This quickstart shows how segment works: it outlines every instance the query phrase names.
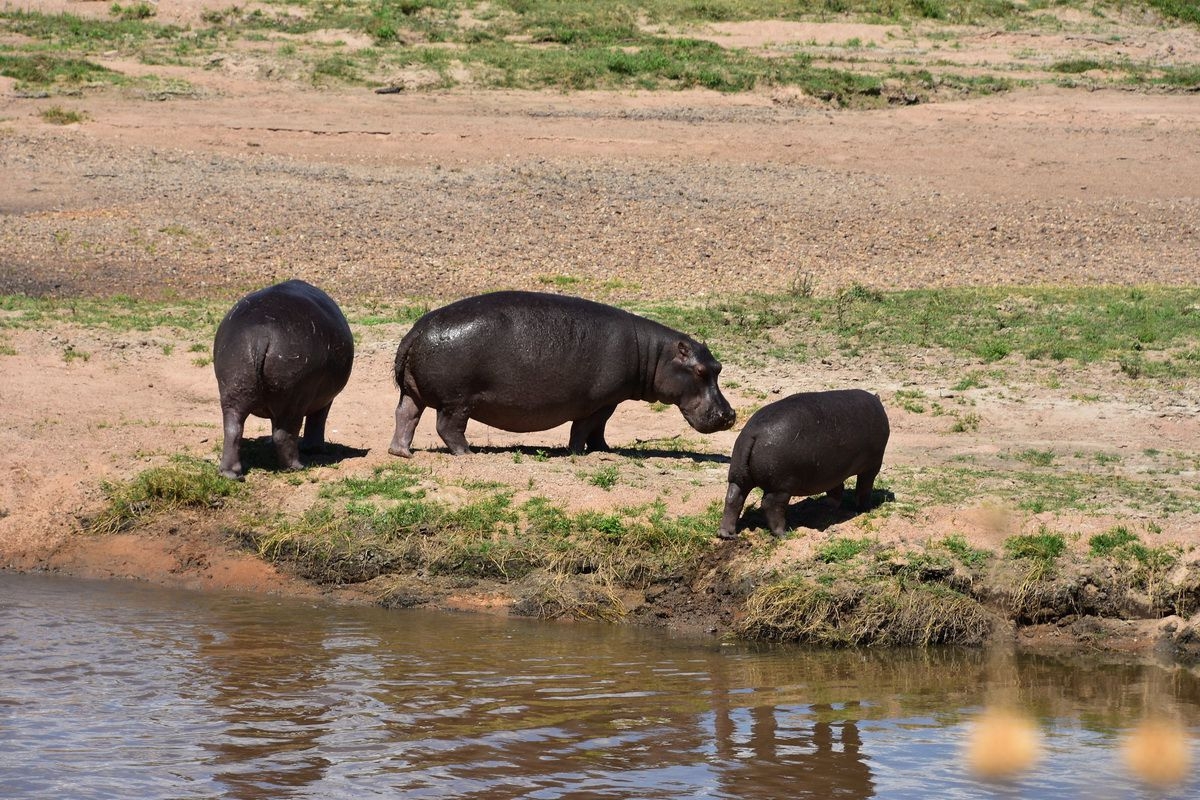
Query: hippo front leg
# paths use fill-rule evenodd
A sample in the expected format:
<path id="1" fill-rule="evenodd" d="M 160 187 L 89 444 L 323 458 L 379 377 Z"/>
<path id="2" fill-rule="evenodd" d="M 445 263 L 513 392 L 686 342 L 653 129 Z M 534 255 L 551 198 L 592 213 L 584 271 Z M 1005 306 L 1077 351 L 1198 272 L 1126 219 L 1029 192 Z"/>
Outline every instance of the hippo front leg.
<path id="1" fill-rule="evenodd" d="M 573 421 L 571 428 L 568 448 L 571 454 L 579 455 L 584 453 L 585 449 L 592 452 L 604 452 L 610 449 L 604 437 L 605 425 L 614 412 L 617 405 L 613 404 L 602 408 L 587 417 Z"/>
<path id="2" fill-rule="evenodd" d="M 730 482 L 728 486 L 722 520 L 719 529 L 719 536 L 724 539 L 731 539 L 736 537 L 737 523 L 743 510 L 747 495 L 747 491 L 737 484 Z"/>
<path id="3" fill-rule="evenodd" d="M 304 468 L 299 458 L 299 436 L 303 420 L 301 415 L 293 418 L 277 419 L 272 418 L 272 437 L 276 450 L 278 462 L 283 469 L 290 470 L 300 470 Z"/>
<path id="4" fill-rule="evenodd" d="M 325 433 L 326 421 L 331 408 L 331 403 L 323 408 L 308 415 L 304 421 L 303 437 L 299 445 L 300 451 L 305 453 L 320 452 L 325 451 Z"/>
<path id="5" fill-rule="evenodd" d="M 223 411 L 223 445 L 219 468 L 219 474 L 226 478 L 236 480 L 244 480 L 243 469 L 240 460 L 240 445 L 244 430 L 244 425 L 247 414 L 237 409 L 226 407 Z"/>
<path id="6" fill-rule="evenodd" d="M 425 408 L 417 404 L 411 397 L 402 394 L 396 408 L 395 415 L 395 428 L 392 440 L 388 448 L 388 452 L 393 455 L 405 458 L 412 458 L 411 445 L 418 422 Z"/>

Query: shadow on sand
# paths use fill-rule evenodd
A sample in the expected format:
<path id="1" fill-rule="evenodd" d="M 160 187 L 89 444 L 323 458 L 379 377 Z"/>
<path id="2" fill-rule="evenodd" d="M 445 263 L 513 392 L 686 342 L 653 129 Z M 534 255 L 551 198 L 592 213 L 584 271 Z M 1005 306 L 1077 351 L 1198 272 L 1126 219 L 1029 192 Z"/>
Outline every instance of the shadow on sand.
<path id="1" fill-rule="evenodd" d="M 283 472 L 278 460 L 273 439 L 269 435 L 255 438 L 244 438 L 241 443 L 241 460 L 244 472 L 248 474 L 253 471 Z M 365 457 L 371 450 L 351 447 L 330 442 L 326 442 L 322 451 L 316 452 L 301 451 L 300 458 L 305 467 L 321 466 L 339 463 L 350 459 Z"/>
<path id="2" fill-rule="evenodd" d="M 671 449 L 615 447 L 606 452 L 632 459 L 661 458 L 686 459 L 696 463 L 728 464 L 729 455 L 697 452 L 685 449 L 675 450 Z M 472 452 L 483 454 L 508 454 L 517 455 L 534 460 L 544 460 L 570 457 L 567 447 L 536 447 L 524 445 L 502 446 L 480 446 L 472 445 Z M 430 448 L 430 452 L 449 452 L 445 447 Z"/>
<path id="3" fill-rule="evenodd" d="M 786 514 L 788 532 L 800 528 L 824 532 L 831 527 L 854 518 L 866 510 L 857 508 L 852 489 L 847 488 L 839 506 L 830 505 L 825 495 L 808 497 L 789 505 Z M 748 505 L 737 525 L 737 531 L 756 528 L 767 529 L 767 522 L 757 503 L 752 506 Z M 881 489 L 873 489 L 869 506 L 872 509 L 884 503 L 895 502 L 895 495 L 891 490 Z"/>

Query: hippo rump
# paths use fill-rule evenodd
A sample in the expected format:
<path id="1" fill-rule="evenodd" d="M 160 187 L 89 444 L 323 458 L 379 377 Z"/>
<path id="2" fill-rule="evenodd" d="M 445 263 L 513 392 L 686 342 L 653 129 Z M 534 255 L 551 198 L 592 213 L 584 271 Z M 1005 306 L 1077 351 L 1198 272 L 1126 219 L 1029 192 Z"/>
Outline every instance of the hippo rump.
<path id="1" fill-rule="evenodd" d="M 242 478 L 239 448 L 247 415 L 271 419 L 273 440 L 281 467 L 300 470 L 299 450 L 311 451 L 323 448 L 325 426 L 331 403 L 347 383 L 352 367 L 354 347 L 350 327 L 336 303 L 321 290 L 301 280 L 291 280 L 251 293 L 237 302 L 220 323 L 215 338 L 213 356 L 223 417 L 224 439 L 219 471 L 225 478 Z M 304 422 L 303 442 L 296 444 Z"/>
<path id="2" fill-rule="evenodd" d="M 511 432 L 540 431 L 571 421 L 569 451 L 606 450 L 604 426 L 618 404 L 628 399 L 676 404 L 689 424 L 702 434 L 729 429 L 736 416 L 716 383 L 722 367 L 705 345 L 678 331 L 619 309 L 580 298 L 533 292 L 505 291 L 469 297 L 423 315 L 400 342 L 395 359 L 395 379 L 401 391 L 389 453 L 411 458 L 411 444 L 417 423 L 425 407 L 437 409 L 436 431 L 454 455 L 471 452 L 464 432 L 469 418 Z"/>
<path id="3" fill-rule="evenodd" d="M 856 498 L 860 510 L 868 506 L 890 432 L 888 418 L 879 397 L 860 389 L 797 393 L 762 408 L 750 417 L 734 444 L 728 474 L 728 487 L 719 535 L 732 539 L 748 493 L 755 487 L 763 488 L 762 509 L 773 535 L 780 536 L 785 532 L 786 506 L 791 496 L 808 496 L 826 492 L 831 499 L 840 503 L 845 478 L 857 475 Z"/>

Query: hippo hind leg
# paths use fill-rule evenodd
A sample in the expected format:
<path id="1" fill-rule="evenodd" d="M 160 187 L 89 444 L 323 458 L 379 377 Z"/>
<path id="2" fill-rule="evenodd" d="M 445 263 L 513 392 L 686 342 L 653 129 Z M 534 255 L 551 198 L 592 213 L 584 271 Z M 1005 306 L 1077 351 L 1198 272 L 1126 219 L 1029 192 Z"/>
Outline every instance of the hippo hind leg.
<path id="1" fill-rule="evenodd" d="M 791 495 L 787 492 L 770 492 L 763 495 L 761 506 L 769 528 L 776 537 L 782 537 L 786 531 L 786 510 Z"/>
<path id="2" fill-rule="evenodd" d="M 298 441 L 304 416 L 298 415 L 293 417 L 283 418 L 272 418 L 272 438 L 275 445 L 278 460 L 281 467 L 287 470 L 299 470 L 304 468 L 299 458 L 299 445 Z"/>
<path id="3" fill-rule="evenodd" d="M 299 445 L 300 451 L 306 453 L 323 452 L 325 448 L 325 433 L 326 421 L 331 407 L 331 403 L 314 412 L 308 414 L 304 422 L 303 437 Z"/>
<path id="4" fill-rule="evenodd" d="M 226 478 L 236 480 L 244 480 L 243 469 L 240 459 L 240 445 L 244 430 L 244 425 L 247 413 L 239 409 L 231 407 L 223 407 L 223 434 L 224 438 L 219 468 L 219 474 Z"/>
<path id="5" fill-rule="evenodd" d="M 857 507 L 861 510 L 865 510 L 871 507 L 871 499 L 875 480 L 881 468 L 882 463 L 875 465 L 869 470 L 859 474 L 856 483 L 856 499 Z"/>
<path id="6" fill-rule="evenodd" d="M 463 455 L 471 452 L 465 433 L 466 426 L 469 419 L 469 409 L 443 407 L 437 411 L 436 430 L 453 455 Z"/>
<path id="7" fill-rule="evenodd" d="M 615 411 L 616 404 L 603 407 L 587 417 L 574 421 L 571 426 L 568 449 L 573 454 L 582 454 L 586 451 L 606 451 L 610 449 L 604 437 L 604 432 L 607 421 Z"/>
<path id="8" fill-rule="evenodd" d="M 743 510 L 748 491 L 736 483 L 730 482 L 727 489 L 723 516 L 719 528 L 719 536 L 723 539 L 732 539 L 736 537 L 737 524 Z"/>
<path id="9" fill-rule="evenodd" d="M 388 452 L 393 455 L 408 458 L 412 457 L 411 445 L 418 422 L 424 410 L 423 406 L 417 404 L 415 400 L 410 396 L 402 394 L 396 408 L 395 417 L 395 428 L 392 440 L 388 448 Z"/>

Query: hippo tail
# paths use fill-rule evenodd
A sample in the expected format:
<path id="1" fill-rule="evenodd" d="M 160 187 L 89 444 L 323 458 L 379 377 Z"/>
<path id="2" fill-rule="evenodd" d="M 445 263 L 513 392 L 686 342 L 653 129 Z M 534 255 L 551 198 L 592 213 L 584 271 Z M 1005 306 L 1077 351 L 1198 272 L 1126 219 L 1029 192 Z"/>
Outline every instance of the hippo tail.
<path id="1" fill-rule="evenodd" d="M 750 468 L 752 453 L 757 437 L 754 433 L 737 437 L 735 445 L 731 454 L 728 475 L 729 482 L 744 486 L 753 485 L 753 479 Z"/>
<path id="2" fill-rule="evenodd" d="M 408 371 L 408 364 L 411 350 L 417 338 L 414 328 L 403 337 L 397 349 L 394 366 L 394 371 L 393 375 L 395 383 L 403 395 L 407 387 L 411 391 L 411 380 L 406 384 L 405 377 Z"/>

